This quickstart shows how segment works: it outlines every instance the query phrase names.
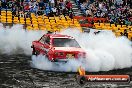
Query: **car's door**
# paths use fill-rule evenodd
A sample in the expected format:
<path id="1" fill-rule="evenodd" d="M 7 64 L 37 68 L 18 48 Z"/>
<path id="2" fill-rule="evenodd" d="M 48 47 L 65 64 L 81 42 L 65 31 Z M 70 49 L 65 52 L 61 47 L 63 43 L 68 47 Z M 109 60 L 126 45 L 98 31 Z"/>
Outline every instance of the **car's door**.
<path id="1" fill-rule="evenodd" d="M 45 54 L 49 51 L 50 41 L 50 37 L 46 35 L 44 35 L 39 41 L 39 47 L 41 52 Z"/>
<path id="2" fill-rule="evenodd" d="M 44 42 L 45 39 L 43 35 L 39 40 L 34 42 L 35 51 L 39 54 L 41 53 L 42 55 L 44 52 L 42 49 Z"/>
<path id="3" fill-rule="evenodd" d="M 51 42 L 50 44 L 51 40 L 49 36 L 45 36 L 44 46 L 46 54 L 49 50 L 50 46 Z"/>

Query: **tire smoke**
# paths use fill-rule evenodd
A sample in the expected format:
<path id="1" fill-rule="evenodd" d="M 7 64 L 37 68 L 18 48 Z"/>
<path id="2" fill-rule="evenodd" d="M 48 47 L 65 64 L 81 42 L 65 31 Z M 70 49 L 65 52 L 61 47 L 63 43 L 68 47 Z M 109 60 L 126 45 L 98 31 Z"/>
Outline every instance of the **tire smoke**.
<path id="1" fill-rule="evenodd" d="M 132 66 L 132 46 L 131 48 L 132 42 L 130 41 L 125 37 L 124 36 L 120 37 L 117 38 L 111 31 L 104 31 L 96 35 L 93 33 L 92 32 L 88 34 L 89 33 L 80 33 L 79 31 L 72 29 L 68 29 L 60 33 L 63 34 L 73 36 L 78 42 L 83 49 L 84 49 L 87 54 L 87 58 L 85 59 L 75 60 L 71 60 L 67 63 L 63 64 L 61 63 L 57 63 L 57 65 L 54 63 L 50 62 L 44 59 L 46 58 L 41 56 L 37 57 L 32 57 L 32 60 L 35 67 L 41 69 L 45 70 L 60 71 L 68 71 L 75 72 L 77 71 L 79 66 L 83 66 L 87 72 L 88 71 L 94 72 L 101 71 L 107 71 L 115 69 L 120 69 L 130 67 Z M 91 30 L 93 30 L 92 28 Z"/>
<path id="2" fill-rule="evenodd" d="M 71 60 L 66 63 L 55 63 L 48 61 L 46 57 L 41 55 L 37 56 L 39 57 L 33 56 L 32 57 L 32 66 L 39 69 L 57 71 L 68 71 L 75 72 L 77 71 L 79 66 L 81 66 L 85 68 L 85 70 L 94 72 L 101 71 L 107 71 L 115 69 L 120 69 L 130 67 L 132 66 L 132 42 L 127 39 L 127 38 L 122 36 L 117 38 L 111 31 L 105 31 L 95 35 L 93 32 L 87 33 L 82 33 L 78 31 L 73 29 L 74 28 L 70 28 L 60 33 L 61 34 L 69 35 L 75 38 L 78 42 L 82 48 L 87 54 L 87 58 L 82 58 L 78 60 Z M 47 32 L 43 31 L 28 31 L 23 29 L 21 25 L 14 25 L 13 27 L 9 28 L 4 28 L 1 23 L 0 26 L 0 53 L 9 54 L 16 54 L 20 53 L 28 55 L 31 55 L 32 51 L 31 46 L 32 45 L 32 41 L 37 40 L 44 34 Z M 92 29 L 90 30 L 95 30 L 93 29 Z"/>
<path id="3" fill-rule="evenodd" d="M 0 25 L 0 53 L 7 54 L 16 54 L 20 53 L 24 54 L 23 53 L 27 55 L 31 55 L 32 50 L 31 47 L 32 41 L 36 40 L 37 38 L 37 40 L 46 32 L 38 31 L 28 31 L 22 28 L 24 27 L 21 25 L 14 25 L 13 27 L 9 28 L 8 27 L 4 28 L 1 23 Z"/>

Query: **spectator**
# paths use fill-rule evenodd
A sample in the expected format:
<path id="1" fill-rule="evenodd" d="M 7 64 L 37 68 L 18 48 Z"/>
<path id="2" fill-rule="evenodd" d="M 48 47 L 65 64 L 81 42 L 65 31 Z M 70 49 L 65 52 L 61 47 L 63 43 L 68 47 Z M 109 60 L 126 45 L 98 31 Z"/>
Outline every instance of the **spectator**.
<path id="1" fill-rule="evenodd" d="M 59 0 L 59 6 L 64 6 L 64 1 L 63 0 Z"/>
<path id="2" fill-rule="evenodd" d="M 38 3 L 35 3 L 33 7 L 33 12 L 34 10 L 35 14 L 37 14 L 39 7 L 38 8 Z"/>
<path id="3" fill-rule="evenodd" d="M 128 34 L 126 28 L 124 31 L 124 37 L 125 35 L 128 39 Z"/>
<path id="4" fill-rule="evenodd" d="M 70 11 L 72 7 L 72 2 L 71 4 L 70 0 L 68 0 L 66 4 L 66 8 Z"/>
<path id="5" fill-rule="evenodd" d="M 28 11 L 26 14 L 26 18 L 30 18 L 31 16 L 30 12 Z"/>
<path id="6" fill-rule="evenodd" d="M 39 6 L 41 10 L 44 6 L 44 2 L 42 0 L 39 2 Z"/>
<path id="7" fill-rule="evenodd" d="M 77 5 L 80 6 L 80 0 L 76 0 Z"/>
<path id="8" fill-rule="evenodd" d="M 37 15 L 43 15 L 43 13 L 40 9 L 38 12 L 37 10 Z"/>
<path id="9" fill-rule="evenodd" d="M 56 7 L 52 8 L 51 8 L 54 15 L 56 15 L 57 9 Z"/>
<path id="10" fill-rule="evenodd" d="M 2 7 L 3 9 L 7 9 L 7 2 L 3 1 L 2 2 Z"/>
<path id="11" fill-rule="evenodd" d="M 34 12 L 33 6 L 29 8 L 31 9 L 28 11 L 33 12 Z"/>
<path id="12" fill-rule="evenodd" d="M 15 5 L 12 9 L 12 14 L 15 15 L 16 15 L 16 9 Z"/>
<path id="13" fill-rule="evenodd" d="M 16 10 L 15 15 L 17 17 L 19 17 L 19 12 L 20 11 Z"/>
<path id="14" fill-rule="evenodd" d="M 84 14 L 86 15 L 86 3 L 84 1 L 81 5 L 81 7 L 80 7 Z"/>
<path id="15" fill-rule="evenodd" d="M 11 10 L 13 2 L 11 1 L 10 0 L 7 4 L 9 10 L 10 8 Z"/>
<path id="16" fill-rule="evenodd" d="M 48 15 L 51 11 L 49 6 L 47 4 L 46 9 L 46 15 Z"/>
<path id="17" fill-rule="evenodd" d="M 63 14 L 65 17 L 68 13 L 67 8 L 64 8 L 63 10 Z"/>
<path id="18" fill-rule="evenodd" d="M 61 7 L 57 6 L 57 13 L 55 14 L 60 15 L 61 11 L 60 12 L 60 8 Z"/>
<path id="19" fill-rule="evenodd" d="M 24 10 L 29 10 L 29 4 L 28 3 L 24 6 Z"/>
<path id="20" fill-rule="evenodd" d="M 2 1 L 0 0 L 0 11 L 2 6 Z"/>
<path id="21" fill-rule="evenodd" d="M 64 14 L 67 15 L 68 12 L 68 11 L 72 11 L 71 8 L 72 10 L 72 5 L 70 1 L 71 0 L 68 0 L 67 4 L 65 1 L 67 0 L 36 0 L 38 1 L 34 0 L 0 0 L 0 7 L 3 9 L 11 9 L 13 14 L 16 15 L 18 14 L 16 14 L 17 12 L 15 11 L 20 11 L 20 13 L 18 12 L 20 15 L 21 17 L 22 15 L 21 11 L 27 12 L 28 11 L 39 15 L 46 14 L 48 17 L 49 13 L 51 16 L 51 14 L 56 15 Z M 67 12 L 63 12 L 66 11 L 67 11 Z"/>
<path id="22" fill-rule="evenodd" d="M 55 1 L 53 0 L 49 0 L 51 8 L 52 6 L 52 9 L 55 5 Z"/>
<path id="23" fill-rule="evenodd" d="M 22 10 L 20 13 L 19 11 L 19 16 L 22 17 L 24 17 L 24 12 Z"/>
<path id="24" fill-rule="evenodd" d="M 81 2 L 80 8 L 84 14 L 85 16 L 96 17 L 103 17 L 107 18 L 105 17 L 109 18 L 109 22 L 112 23 L 120 24 L 121 25 L 126 24 L 130 25 L 131 23 L 132 22 L 128 19 L 130 18 L 132 13 L 129 11 L 131 7 L 131 5 L 126 3 L 128 3 L 129 2 L 130 4 L 130 0 L 126 0 L 124 1 L 125 3 L 123 4 L 123 0 L 104 0 L 106 1 L 102 0 L 96 0 L 93 2 L 92 0 L 92 4 L 90 0 L 82 0 L 84 1 L 79 0 L 79 2 Z"/>
<path id="25" fill-rule="evenodd" d="M 72 20 L 73 19 L 73 15 L 74 16 L 72 11 L 71 13 L 70 11 L 69 16 Z"/>

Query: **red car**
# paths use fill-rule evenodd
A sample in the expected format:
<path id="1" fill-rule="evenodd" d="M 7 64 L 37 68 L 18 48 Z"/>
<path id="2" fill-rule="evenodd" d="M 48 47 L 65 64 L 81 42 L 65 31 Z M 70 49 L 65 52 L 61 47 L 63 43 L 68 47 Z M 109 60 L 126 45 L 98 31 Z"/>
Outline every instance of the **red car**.
<path id="1" fill-rule="evenodd" d="M 72 59 L 85 58 L 85 53 L 78 43 L 73 37 L 65 35 L 57 34 L 44 34 L 39 40 L 35 41 L 32 42 L 32 44 L 31 48 L 33 48 L 32 54 L 35 55 L 43 54 L 44 55 L 51 61 L 67 61 L 68 59 Z"/>

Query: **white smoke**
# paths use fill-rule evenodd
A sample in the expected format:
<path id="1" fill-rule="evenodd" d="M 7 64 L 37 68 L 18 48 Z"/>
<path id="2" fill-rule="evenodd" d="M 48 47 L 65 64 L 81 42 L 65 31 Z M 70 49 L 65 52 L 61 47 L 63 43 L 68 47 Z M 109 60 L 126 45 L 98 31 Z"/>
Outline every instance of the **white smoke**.
<path id="1" fill-rule="evenodd" d="M 79 66 L 83 66 L 87 71 L 108 71 L 114 69 L 124 68 L 131 67 L 132 65 L 132 51 L 131 42 L 125 37 L 118 37 L 117 39 L 113 33 L 109 31 L 107 32 L 103 32 L 96 35 L 92 33 L 80 33 L 79 31 L 72 29 L 68 29 L 60 33 L 72 36 L 78 41 L 80 45 L 87 53 L 87 58 L 82 60 L 83 59 L 77 60 L 71 60 L 67 63 L 55 63 L 48 61 L 46 57 L 39 55 L 41 56 L 35 57 L 37 56 L 32 56 L 32 65 L 36 68 L 43 69 L 43 70 L 62 71 L 73 71 L 73 72 L 77 71 L 77 70 Z M 0 23 L 0 53 L 12 54 L 16 53 L 21 53 L 21 52 L 28 55 L 31 55 L 32 49 L 31 50 L 32 41 L 37 40 L 45 33 L 47 32 L 43 31 L 25 31 L 22 27 L 21 25 L 16 25 L 11 28 L 4 28 Z M 23 50 L 24 51 L 19 51 L 19 50 Z"/>
<path id="2" fill-rule="evenodd" d="M 46 32 L 38 31 L 26 31 L 25 28 L 24 30 L 22 25 L 14 25 L 13 27 L 9 28 L 8 27 L 6 28 L 3 27 L 1 23 L 0 28 L 0 52 L 6 54 L 10 54 L 25 53 L 23 54 L 31 55 L 31 51 L 32 51 L 31 47 L 32 41 L 36 40 L 37 38 L 37 40 Z"/>
<path id="3" fill-rule="evenodd" d="M 60 62 L 53 62 L 49 61 L 46 57 L 41 55 L 37 56 L 34 56 L 33 54 L 32 59 L 32 66 L 36 68 L 38 68 L 44 70 L 58 71 L 71 72 L 76 72 L 78 68 L 81 64 L 81 61 L 80 63 L 81 60 L 77 60 L 73 59 L 72 61 L 72 59 L 67 62 L 68 63 L 62 62 L 64 63 Z"/>
<path id="4" fill-rule="evenodd" d="M 92 72 L 99 71 L 108 71 L 114 69 L 124 68 L 131 67 L 132 65 L 132 51 L 131 42 L 125 37 L 118 37 L 118 38 L 110 31 L 105 31 L 101 33 L 96 35 L 92 33 L 89 34 L 85 33 L 81 33 L 78 31 L 73 29 L 69 29 L 64 31 L 60 34 L 64 34 L 72 36 L 78 41 L 81 46 L 87 53 L 87 58 L 82 60 L 71 60 L 67 63 L 63 64 L 61 63 L 58 65 L 54 64 L 56 63 L 48 62 L 50 61 L 44 59 L 48 59 L 47 58 L 40 56 L 39 58 L 37 57 L 33 57 L 32 59 L 34 66 L 40 69 L 48 70 L 59 71 L 77 71 L 77 70 L 79 66 L 83 66 L 87 71 L 94 71 Z"/>

